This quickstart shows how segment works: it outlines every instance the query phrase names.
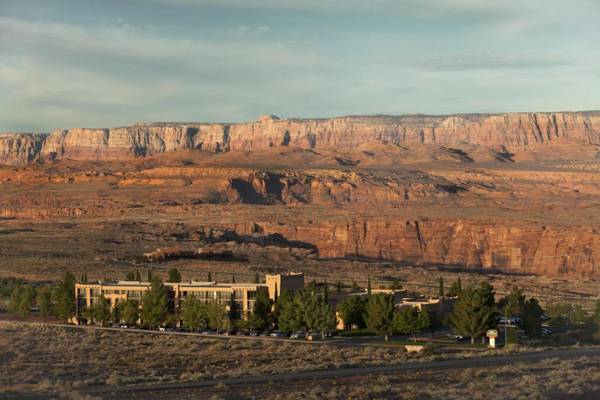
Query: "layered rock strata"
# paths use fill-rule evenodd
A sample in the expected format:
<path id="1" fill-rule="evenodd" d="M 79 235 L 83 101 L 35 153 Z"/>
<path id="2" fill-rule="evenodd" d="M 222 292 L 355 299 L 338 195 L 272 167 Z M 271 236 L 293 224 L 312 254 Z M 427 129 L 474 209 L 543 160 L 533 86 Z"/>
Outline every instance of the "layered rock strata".
<path id="1" fill-rule="evenodd" d="M 212 152 L 261 150 L 276 146 L 295 146 L 308 149 L 334 147 L 339 150 L 352 149 L 367 143 L 386 143 L 404 146 L 422 144 L 459 147 L 466 144 L 491 147 L 501 149 L 527 148 L 563 140 L 569 140 L 592 145 L 600 144 L 600 113 L 596 112 L 567 113 L 515 113 L 495 115 L 467 115 L 433 116 L 418 115 L 402 116 L 357 116 L 326 119 L 281 119 L 271 116 L 261 118 L 255 122 L 232 124 L 216 123 L 212 124 L 200 123 L 181 124 L 177 123 L 138 124 L 133 126 L 105 129 L 89 129 L 79 128 L 55 131 L 45 136 L 26 134 L 0 134 L 0 164 L 23 165 L 38 159 L 113 160 L 154 155 L 166 152 L 188 149 Z"/>

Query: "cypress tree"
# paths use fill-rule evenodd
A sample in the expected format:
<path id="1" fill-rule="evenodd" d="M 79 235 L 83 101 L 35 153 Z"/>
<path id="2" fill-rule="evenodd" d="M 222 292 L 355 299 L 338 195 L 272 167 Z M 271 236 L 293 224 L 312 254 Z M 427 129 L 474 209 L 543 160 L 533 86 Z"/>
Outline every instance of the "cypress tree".
<path id="1" fill-rule="evenodd" d="M 325 304 L 328 304 L 328 284 L 326 280 L 324 283 L 324 300 Z"/>
<path id="2" fill-rule="evenodd" d="M 444 296 L 444 284 L 443 277 L 440 277 L 439 279 L 439 283 L 438 294 L 439 298 L 445 297 Z"/>
<path id="3" fill-rule="evenodd" d="M 208 282 L 212 282 L 212 275 L 210 271 L 208 273 L 207 280 Z"/>
<path id="4" fill-rule="evenodd" d="M 147 272 L 147 280 L 148 282 L 152 282 L 152 273 L 151 269 L 148 269 Z"/>
<path id="5" fill-rule="evenodd" d="M 259 284 L 260 282 L 260 278 L 258 272 L 256 274 L 255 272 L 254 283 Z"/>
<path id="6" fill-rule="evenodd" d="M 371 286 L 371 279 L 369 274 L 368 278 L 367 287 L 367 295 L 370 296 L 371 296 L 372 287 Z"/>
<path id="7" fill-rule="evenodd" d="M 171 268 L 168 272 L 168 278 L 167 282 L 172 283 L 177 283 L 181 282 L 182 278 L 180 272 L 176 269 L 178 268 Z"/>
<path id="8" fill-rule="evenodd" d="M 136 270 L 135 276 L 135 280 L 137 281 L 141 281 L 141 275 L 139 271 L 140 270 Z"/>
<path id="9" fill-rule="evenodd" d="M 231 284 L 236 283 L 235 276 L 236 275 L 232 273 L 231 276 L 231 283 L 233 283 Z"/>

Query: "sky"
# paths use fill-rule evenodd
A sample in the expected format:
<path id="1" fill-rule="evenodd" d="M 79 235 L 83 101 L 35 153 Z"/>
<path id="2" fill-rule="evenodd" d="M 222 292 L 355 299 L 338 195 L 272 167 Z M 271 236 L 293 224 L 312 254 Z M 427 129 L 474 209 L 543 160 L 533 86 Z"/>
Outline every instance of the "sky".
<path id="1" fill-rule="evenodd" d="M 330 117 L 347 115 L 424 113 L 435 114 L 491 112 L 585 110 L 600 109 L 600 0 L 296 0 L 0 0 L 0 131 L 48 132 L 54 128 L 122 126 L 138 122 L 165 121 L 237 122 L 255 120 L 260 114 L 273 114 L 283 117 Z"/>

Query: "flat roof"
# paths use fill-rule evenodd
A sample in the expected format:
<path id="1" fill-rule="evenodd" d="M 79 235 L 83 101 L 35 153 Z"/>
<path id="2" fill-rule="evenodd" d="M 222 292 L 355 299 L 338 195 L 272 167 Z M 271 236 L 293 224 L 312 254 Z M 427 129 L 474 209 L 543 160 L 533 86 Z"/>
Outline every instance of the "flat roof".
<path id="1" fill-rule="evenodd" d="M 225 288 L 230 287 L 235 288 L 237 287 L 242 288 L 252 286 L 267 286 L 264 284 L 258 283 L 218 283 L 214 281 L 206 282 L 188 281 L 190 282 L 177 282 L 179 283 L 166 282 L 162 283 L 166 286 L 173 286 L 178 285 L 182 287 L 210 287 Z M 137 281 L 97 281 L 99 282 L 77 283 L 77 285 L 84 286 L 88 285 L 89 286 L 139 286 L 146 287 L 151 285 L 151 282 Z"/>

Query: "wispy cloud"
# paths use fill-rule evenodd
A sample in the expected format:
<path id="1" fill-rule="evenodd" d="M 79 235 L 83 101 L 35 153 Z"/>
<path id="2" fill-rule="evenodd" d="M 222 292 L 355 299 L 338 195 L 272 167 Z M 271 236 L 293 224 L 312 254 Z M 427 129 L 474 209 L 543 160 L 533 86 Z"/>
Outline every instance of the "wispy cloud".
<path id="1" fill-rule="evenodd" d="M 47 130 L 56 127 L 124 124 L 142 120 L 246 120 L 262 113 L 302 116 L 322 116 L 357 113 L 448 112 L 503 111 L 510 109 L 595 109 L 600 102 L 599 47 L 600 28 L 596 20 L 600 7 L 598 0 L 573 0 L 576 4 L 556 0 L 506 1 L 470 0 L 303 0 L 106 0 L 100 8 L 75 0 L 61 0 L 53 5 L 6 0 L 0 5 L 0 129 Z"/>
<path id="2" fill-rule="evenodd" d="M 426 58 L 415 64 L 415 66 L 437 71 L 462 71 L 486 69 L 519 69 L 560 67 L 577 65 L 577 60 L 567 58 L 560 54 L 498 54 L 484 52 L 476 54 L 470 53 L 465 53 L 448 56 L 442 56 Z"/>

